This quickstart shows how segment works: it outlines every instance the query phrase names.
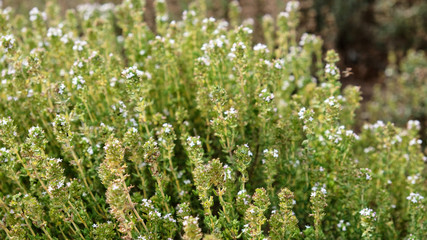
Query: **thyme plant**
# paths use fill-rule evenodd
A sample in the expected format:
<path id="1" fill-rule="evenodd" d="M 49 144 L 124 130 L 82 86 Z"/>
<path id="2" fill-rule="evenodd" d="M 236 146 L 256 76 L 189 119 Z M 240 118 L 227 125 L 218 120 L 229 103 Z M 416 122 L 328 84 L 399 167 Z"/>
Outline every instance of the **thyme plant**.
<path id="1" fill-rule="evenodd" d="M 28 16 L 15 15 L 12 9 L 2 9 L 0 16 L 1 68 L 0 103 L 0 223 L 2 239 L 401 239 L 423 239 L 427 233 L 426 227 L 424 158 L 418 137 L 419 122 L 411 121 L 405 129 L 380 121 L 367 125 L 357 134 L 352 130 L 355 110 L 359 107 L 360 93 L 357 87 L 341 88 L 337 54 L 332 50 L 322 54 L 322 39 L 310 34 L 297 35 L 299 3 L 292 0 L 277 19 L 264 18 L 267 44 L 252 44 L 253 21 L 240 19 L 238 3 L 234 1 L 229 22 L 206 16 L 206 1 L 196 0 L 178 21 L 170 20 L 163 0 L 156 1 L 156 30 L 149 29 L 143 20 L 145 3 L 141 0 L 126 0 L 120 5 L 85 5 L 62 15 L 54 1 L 48 1 L 45 10 L 33 9 Z"/>

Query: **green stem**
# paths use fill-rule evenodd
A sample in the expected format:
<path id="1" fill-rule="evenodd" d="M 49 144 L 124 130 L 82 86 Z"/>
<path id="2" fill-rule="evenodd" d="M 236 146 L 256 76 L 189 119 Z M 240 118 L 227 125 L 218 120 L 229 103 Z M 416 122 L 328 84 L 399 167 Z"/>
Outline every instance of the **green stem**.
<path id="1" fill-rule="evenodd" d="M 175 182 L 177 186 L 178 194 L 181 192 L 181 188 L 177 177 L 175 171 L 173 167 L 172 158 L 172 151 L 168 151 L 168 158 L 170 166 L 168 167 L 170 167 L 170 171 L 171 171 L 175 180 Z"/>
<path id="2" fill-rule="evenodd" d="M 156 177 L 156 178 L 160 192 L 161 192 L 163 199 L 164 200 L 166 199 L 166 197 L 164 193 L 162 185 L 160 180 L 159 177 Z M 166 201 L 164 201 L 164 203 L 166 209 L 169 214 L 170 212 L 168 205 Z"/>
<path id="3" fill-rule="evenodd" d="M 84 172 L 83 166 L 82 166 L 80 161 L 75 152 L 71 146 L 69 141 L 67 141 L 67 150 L 68 148 L 72 155 L 72 156 L 78 167 L 79 172 L 86 188 L 87 188 L 89 193 L 95 204 L 98 209 L 95 209 L 96 212 L 104 218 L 106 218 L 105 213 L 105 211 L 99 206 L 98 202 L 92 192 L 91 188 L 90 188 Z M 92 185 L 92 182 L 88 179 L 90 184 Z M 98 212 L 99 209 L 100 212 Z"/>
<path id="4" fill-rule="evenodd" d="M 53 240 L 53 239 L 49 233 L 45 228 L 44 226 L 41 228 L 42 230 L 47 236 L 49 240 Z"/>
<path id="5" fill-rule="evenodd" d="M 25 216 L 23 217 L 25 222 L 28 227 L 28 228 L 31 232 L 31 233 L 35 238 L 36 236 L 36 235 L 32 228 L 32 227 L 28 221 L 27 217 Z"/>
<path id="6" fill-rule="evenodd" d="M 142 175 L 140 171 L 139 170 L 138 166 L 135 167 L 135 168 L 140 179 L 141 179 L 141 183 L 143 187 L 142 188 L 143 194 L 145 199 L 147 198 L 147 194 L 145 188 L 146 185 L 145 180 Z"/>

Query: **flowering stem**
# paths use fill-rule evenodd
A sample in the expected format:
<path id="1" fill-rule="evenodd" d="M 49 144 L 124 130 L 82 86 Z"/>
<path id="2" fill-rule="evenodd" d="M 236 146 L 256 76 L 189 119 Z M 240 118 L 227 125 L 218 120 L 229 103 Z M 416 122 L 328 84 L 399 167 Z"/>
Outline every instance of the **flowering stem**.
<path id="1" fill-rule="evenodd" d="M 44 226 L 41 228 L 42 230 L 47 236 L 50 240 L 53 240 L 51 236 L 47 230 L 46 230 Z M 66 237 L 65 239 L 67 239 Z"/>
<path id="2" fill-rule="evenodd" d="M 44 183 L 41 179 L 40 176 L 39 176 L 37 171 L 34 171 L 35 174 L 37 179 L 38 179 L 42 186 L 42 187 L 50 197 L 51 198 L 53 198 L 52 194 L 48 191 L 48 189 Z M 75 224 L 72 218 L 68 212 L 67 213 L 70 218 L 70 221 L 82 239 L 85 239 L 81 234 L 80 230 Z"/>
<path id="3" fill-rule="evenodd" d="M 181 190 L 179 182 L 174 169 L 173 167 L 172 158 L 172 151 L 170 151 L 172 150 L 168 151 L 168 158 L 170 166 L 169 166 L 174 178 L 175 178 L 175 182 L 177 186 L 178 195 L 181 191 Z"/>
<path id="4" fill-rule="evenodd" d="M 60 226 L 60 231 L 61 233 L 64 238 L 64 239 L 68 240 L 68 239 L 64 233 L 62 228 Z M 72 229 L 71 228 L 71 230 L 72 230 Z"/>
<path id="5" fill-rule="evenodd" d="M 18 185 L 21 190 L 24 191 L 25 195 L 26 194 L 28 193 L 25 187 L 23 186 L 22 185 L 20 181 L 19 182 L 19 178 L 18 175 L 13 175 L 13 178 L 14 180 Z"/>
<path id="6" fill-rule="evenodd" d="M 140 179 L 141 179 L 141 183 L 143 187 L 142 188 L 143 193 L 145 200 L 147 197 L 147 195 L 145 187 L 146 185 L 145 180 L 142 175 L 140 171 L 139 170 L 138 166 L 135 166 L 135 168 Z"/>
<path id="7" fill-rule="evenodd" d="M 159 178 L 160 177 L 156 177 L 156 178 L 160 192 L 161 192 L 163 199 L 164 200 L 166 199 L 163 189 L 161 182 Z M 169 214 L 170 211 L 168 205 L 166 201 L 164 201 L 164 204 L 166 209 Z"/>
<path id="8" fill-rule="evenodd" d="M 79 235 L 82 239 L 85 239 L 81 233 L 80 230 L 76 225 L 72 219 L 70 217 L 70 222 L 71 222 L 73 226 L 76 230 Z"/>
<path id="9" fill-rule="evenodd" d="M 83 102 L 88 114 L 91 121 L 93 123 L 95 122 L 94 118 L 90 110 L 89 109 L 88 104 L 87 106 L 87 101 L 83 99 L 82 100 Z"/>
<path id="10" fill-rule="evenodd" d="M 29 222 L 28 221 L 27 217 L 25 216 L 23 216 L 25 222 L 28 227 L 28 228 L 31 232 L 31 233 L 35 238 L 36 235 L 33 230 Z"/>
<path id="11" fill-rule="evenodd" d="M 219 195 L 218 193 L 219 199 L 224 213 L 224 217 L 225 216 L 228 223 L 230 223 L 230 220 L 226 211 L 225 206 L 225 201 L 223 199 L 222 194 L 223 196 L 222 190 L 218 189 L 218 191 Z"/>
<path id="12" fill-rule="evenodd" d="M 137 211 L 135 207 L 135 204 L 133 203 L 129 193 L 128 186 L 127 188 L 126 184 L 124 180 L 122 181 L 123 185 L 123 186 L 126 192 L 126 196 L 129 204 L 131 206 L 134 213 L 137 218 L 142 224 L 146 232 L 149 232 L 145 224 L 143 219 L 140 216 Z M 121 177 L 124 179 L 124 176 Z M 138 229 L 137 231 L 139 232 Z"/>
<path id="13" fill-rule="evenodd" d="M 87 188 L 90 195 L 96 204 L 96 207 L 99 209 L 100 213 L 95 207 L 95 211 L 104 218 L 106 218 L 105 213 L 104 215 L 104 210 L 99 206 L 98 202 L 93 194 L 91 189 L 86 179 L 86 177 L 82 166 L 80 161 L 75 152 L 71 146 L 69 141 L 67 141 L 67 149 L 69 149 L 72 155 L 74 160 L 76 163 L 78 167 L 79 172 L 84 183 L 86 188 Z M 92 184 L 89 179 L 90 184 L 92 185 Z"/>
<path id="14" fill-rule="evenodd" d="M 4 226 L 3 222 L 0 223 L 1 228 L 5 231 L 7 236 L 8 236 L 9 239 L 13 239 L 12 238 L 9 231 L 5 225 Z"/>
<path id="15" fill-rule="evenodd" d="M 68 202 L 72 209 L 76 212 L 78 217 L 79 217 L 80 220 L 87 229 L 88 227 L 86 223 L 83 219 L 78 211 L 70 201 L 68 199 Z"/>

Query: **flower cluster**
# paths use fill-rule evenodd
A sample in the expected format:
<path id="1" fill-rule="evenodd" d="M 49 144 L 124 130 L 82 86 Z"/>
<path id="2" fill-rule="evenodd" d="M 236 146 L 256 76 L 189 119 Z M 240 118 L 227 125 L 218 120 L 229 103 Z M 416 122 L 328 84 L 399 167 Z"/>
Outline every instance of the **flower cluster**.
<path id="1" fill-rule="evenodd" d="M 415 204 L 418 203 L 419 203 L 425 198 L 422 196 L 418 193 L 410 193 L 410 194 L 406 199 Z"/>
<path id="2" fill-rule="evenodd" d="M 35 8 L 25 17 L 7 9 L 0 11 L 0 49 L 4 53 L 0 60 L 0 239 L 297 239 L 399 239 L 404 234 L 422 239 L 427 233 L 423 225 L 427 218 L 425 210 L 425 174 L 424 137 L 420 132 L 425 122 L 406 119 L 403 129 L 381 120 L 358 129 L 355 114 L 360 104 L 359 88 L 341 85 L 337 52 L 328 50 L 325 60 L 321 38 L 309 34 L 299 34 L 300 6 L 299 1 L 288 1 L 277 18 L 263 16 L 261 25 L 265 44 L 252 42 L 256 24 L 252 19 L 241 21 L 239 1 L 230 1 L 227 20 L 211 18 L 206 1 L 193 1 L 180 19 L 175 20 L 164 0 L 155 2 L 155 24 L 148 27 L 145 1 L 126 0 L 119 4 L 83 4 L 63 15 L 54 1 L 48 1 L 44 10 Z M 425 72 L 416 70 L 423 77 Z"/>
<path id="3" fill-rule="evenodd" d="M 363 208 L 365 209 L 360 210 L 360 212 L 359 212 L 362 217 L 366 219 L 371 219 L 376 220 L 376 211 L 375 213 L 372 209 L 368 208 Z"/>

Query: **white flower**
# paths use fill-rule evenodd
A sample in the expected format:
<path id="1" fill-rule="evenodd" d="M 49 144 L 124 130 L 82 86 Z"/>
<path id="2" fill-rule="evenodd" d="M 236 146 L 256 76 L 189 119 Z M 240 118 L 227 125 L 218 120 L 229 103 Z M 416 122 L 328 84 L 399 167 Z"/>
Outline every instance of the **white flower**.
<path id="1" fill-rule="evenodd" d="M 331 106 L 334 106 L 336 103 L 335 97 L 333 96 L 330 97 L 324 101 L 325 103 Z"/>
<path id="2" fill-rule="evenodd" d="M 380 120 L 375 123 L 373 124 L 366 124 L 362 127 L 365 129 L 374 130 L 380 128 L 385 127 L 385 125 L 383 121 Z"/>
<path id="3" fill-rule="evenodd" d="M 410 193 L 410 194 L 406 199 L 412 202 L 413 203 L 417 203 L 423 200 L 425 198 L 418 193 Z"/>
<path id="4" fill-rule="evenodd" d="M 62 35 L 62 30 L 59 28 L 53 28 L 51 26 L 48 30 L 47 35 L 47 37 L 61 37 Z"/>
<path id="5" fill-rule="evenodd" d="M 279 18 L 283 18 L 288 19 L 289 17 L 289 13 L 287 12 L 280 12 L 278 15 Z"/>
<path id="6" fill-rule="evenodd" d="M 168 214 L 167 214 L 162 218 L 169 221 L 175 223 L 176 221 L 169 212 Z"/>
<path id="7" fill-rule="evenodd" d="M 272 67 L 272 63 L 268 60 L 263 60 L 263 62 L 268 68 Z"/>
<path id="8" fill-rule="evenodd" d="M 196 59 L 196 61 L 197 61 L 205 65 L 205 66 L 209 66 L 211 62 L 209 57 L 207 56 L 203 56 Z"/>
<path id="9" fill-rule="evenodd" d="M 251 28 L 247 27 L 243 27 L 242 30 L 248 34 L 252 34 L 253 32 L 253 30 Z"/>
<path id="10" fill-rule="evenodd" d="M 61 85 L 59 87 L 58 93 L 61 94 L 63 94 L 65 87 L 65 86 L 62 82 Z"/>
<path id="11" fill-rule="evenodd" d="M 360 211 L 360 215 L 365 216 L 363 217 L 371 218 L 375 220 L 376 213 L 371 209 L 369 208 L 365 208 Z"/>
<path id="12" fill-rule="evenodd" d="M 0 42 L 4 49 L 4 51 L 5 53 L 9 51 L 9 49 L 13 48 L 15 41 L 14 35 L 10 34 L 9 35 L 5 35 L 0 37 Z M 12 75 L 11 73 L 10 75 Z"/>
<path id="13" fill-rule="evenodd" d="M 228 179 L 232 179 L 232 175 L 231 177 L 232 172 L 230 167 L 226 164 L 223 168 L 224 168 L 224 179 L 222 180 L 226 181 Z"/>
<path id="14" fill-rule="evenodd" d="M 247 230 L 248 232 L 249 224 L 245 224 L 243 230 L 242 228 L 242 233 L 245 233 Z"/>
<path id="15" fill-rule="evenodd" d="M 420 176 L 419 174 L 415 174 L 417 175 L 408 176 L 407 179 L 408 180 L 410 184 L 414 185 L 416 183 Z"/>
<path id="16" fill-rule="evenodd" d="M 201 48 L 201 50 L 206 52 L 209 50 L 211 50 L 217 48 L 223 48 L 223 46 L 229 42 L 225 35 L 222 35 L 217 38 L 209 41 L 208 43 L 204 43 Z"/>
<path id="17" fill-rule="evenodd" d="M 345 220 L 340 220 L 338 224 L 337 223 L 337 227 L 342 231 L 346 231 L 347 230 L 347 226 L 350 226 L 350 223 L 348 222 L 343 221 Z"/>
<path id="18" fill-rule="evenodd" d="M 70 40 L 71 39 L 73 38 L 73 32 L 69 32 L 69 33 L 63 35 L 60 40 L 63 44 L 67 44 Z"/>
<path id="19" fill-rule="evenodd" d="M 325 188 L 323 187 L 322 186 L 321 191 L 325 196 L 327 193 L 327 192 Z"/>
<path id="20" fill-rule="evenodd" d="M 45 12 L 40 12 L 37 7 L 34 7 L 34 8 L 30 10 L 29 15 L 30 15 L 29 19 L 32 23 L 33 22 L 37 20 L 39 16 L 42 17 L 43 20 L 46 20 L 47 18 L 47 16 Z"/>
<path id="21" fill-rule="evenodd" d="M 407 128 L 408 130 L 411 129 L 420 130 L 421 126 L 420 127 L 420 122 L 417 120 L 409 120 L 407 124 Z"/>
<path id="22" fill-rule="evenodd" d="M 154 209 L 154 206 L 152 205 L 152 201 L 148 199 L 142 199 L 142 205 L 148 208 L 153 209 Z"/>
<path id="23" fill-rule="evenodd" d="M 239 49 L 243 50 L 246 49 L 246 45 L 242 42 L 237 42 L 239 43 L 233 43 L 231 50 L 231 52 L 235 52 Z"/>
<path id="24" fill-rule="evenodd" d="M 373 151 L 376 149 L 374 147 L 370 146 L 366 148 L 364 148 L 364 153 L 368 153 Z"/>
<path id="25" fill-rule="evenodd" d="M 299 118 L 299 119 L 303 119 L 304 117 L 305 111 L 306 113 L 306 108 L 304 107 L 302 108 L 301 108 L 298 114 Z"/>
<path id="26" fill-rule="evenodd" d="M 232 107 L 231 108 L 223 113 L 228 116 L 226 118 L 228 117 L 232 117 L 236 115 L 238 113 L 236 109 Z"/>
<path id="27" fill-rule="evenodd" d="M 276 150 L 275 148 L 273 151 L 273 156 L 274 158 L 278 158 L 279 157 L 278 152 L 277 148 Z"/>
<path id="28" fill-rule="evenodd" d="M 237 195 L 241 195 L 246 193 L 246 191 L 247 190 L 244 189 L 240 190 L 237 194 Z"/>
<path id="29" fill-rule="evenodd" d="M 27 95 L 27 97 L 32 97 L 34 93 L 33 89 L 29 89 Z"/>
<path id="30" fill-rule="evenodd" d="M 92 147 L 88 147 L 87 152 L 89 155 L 93 155 L 93 148 Z"/>
<path id="31" fill-rule="evenodd" d="M 162 126 L 165 128 L 163 129 L 165 133 L 170 133 L 171 131 L 172 125 L 167 123 L 164 123 Z"/>
<path id="32" fill-rule="evenodd" d="M 266 45 L 259 43 L 257 44 L 253 47 L 254 52 L 255 51 L 258 51 L 268 53 L 269 51 Z"/>
<path id="33" fill-rule="evenodd" d="M 78 87 L 77 88 L 77 89 L 81 89 L 85 83 L 85 81 L 82 76 L 78 75 L 80 76 L 77 76 L 73 77 L 72 82 L 73 85 Z"/>
<path id="34" fill-rule="evenodd" d="M 303 34 L 301 37 L 299 44 L 301 46 L 303 46 L 309 43 L 315 43 L 317 40 L 316 36 L 312 34 L 304 33 Z"/>
<path id="35" fill-rule="evenodd" d="M 338 73 L 338 69 L 335 65 L 327 64 L 326 64 L 325 68 L 325 72 L 332 75 L 337 75 Z"/>
<path id="36" fill-rule="evenodd" d="M 83 51 L 85 45 L 86 47 L 87 43 L 88 42 L 84 41 L 78 39 L 74 41 L 74 43 L 73 50 L 76 51 Z"/>
<path id="37" fill-rule="evenodd" d="M 63 180 L 62 182 L 61 180 L 57 185 L 57 189 L 61 188 L 64 184 Z"/>
<path id="38" fill-rule="evenodd" d="M 417 145 L 417 144 L 420 145 L 422 144 L 422 140 L 420 139 L 414 139 L 416 138 L 412 139 L 409 143 L 410 146 Z"/>
<path id="39" fill-rule="evenodd" d="M 286 12 L 292 12 L 298 10 L 298 9 L 300 5 L 301 4 L 297 1 L 289 1 L 286 6 Z"/>

